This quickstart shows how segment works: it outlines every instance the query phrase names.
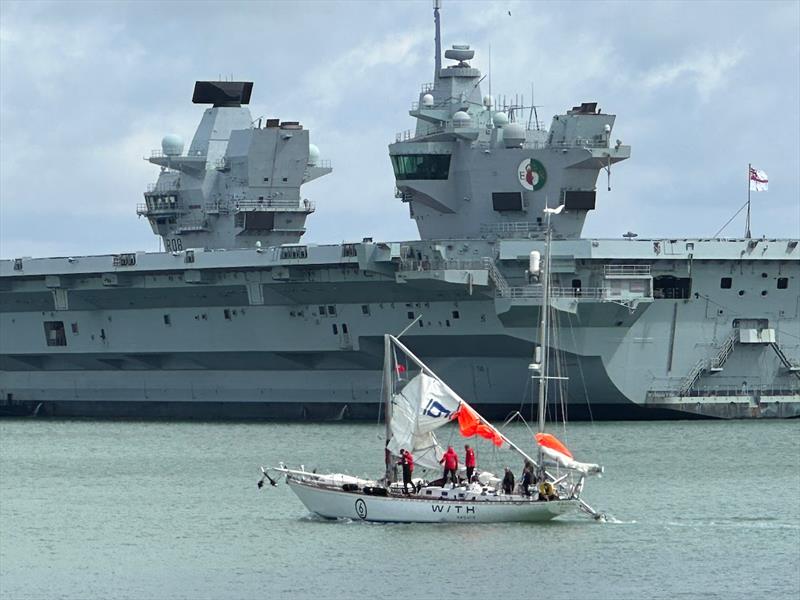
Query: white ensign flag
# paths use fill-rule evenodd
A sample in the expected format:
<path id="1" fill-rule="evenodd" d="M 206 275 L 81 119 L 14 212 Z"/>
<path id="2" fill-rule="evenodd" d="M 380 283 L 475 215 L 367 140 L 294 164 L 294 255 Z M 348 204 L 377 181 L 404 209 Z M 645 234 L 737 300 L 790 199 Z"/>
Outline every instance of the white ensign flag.
<path id="1" fill-rule="evenodd" d="M 762 170 L 758 170 L 754 168 L 750 167 L 750 191 L 768 191 L 768 178 L 766 173 Z"/>

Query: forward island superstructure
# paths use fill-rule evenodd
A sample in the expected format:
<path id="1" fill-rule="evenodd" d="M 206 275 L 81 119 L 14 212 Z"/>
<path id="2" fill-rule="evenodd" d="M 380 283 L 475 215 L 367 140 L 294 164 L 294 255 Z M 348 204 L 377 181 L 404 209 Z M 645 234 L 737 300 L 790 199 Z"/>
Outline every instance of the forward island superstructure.
<path id="1" fill-rule="evenodd" d="M 437 8 L 434 82 L 423 85 L 409 112 L 417 124 L 389 146 L 398 200 L 407 203 L 421 240 L 320 245 L 302 243 L 306 218 L 317 207 L 300 193 L 302 184 L 331 172 L 299 121 L 253 120 L 247 108 L 252 89 L 251 82 L 196 82 L 193 102 L 208 105 L 189 148 L 169 134 L 148 160 L 162 170 L 136 210 L 162 239 L 166 252 L 59 258 L 22 258 L 0 261 L 0 409 L 8 413 L 249 418 L 376 418 L 379 412 L 383 334 L 407 329 L 402 341 L 488 418 L 500 418 L 524 405 L 530 393 L 526 369 L 536 345 L 543 287 L 529 276 L 532 261 L 544 250 L 543 207 L 565 206 L 552 220 L 552 296 L 557 315 L 552 345 L 566 357 L 559 369 L 569 381 L 566 409 L 569 418 L 797 417 L 800 413 L 800 250 L 797 239 L 581 239 L 587 212 L 597 209 L 597 177 L 630 156 L 631 148 L 612 135 L 616 116 L 599 111 L 595 102 L 583 102 L 554 117 L 546 129 L 530 107 L 483 96 L 473 48 L 461 44 L 441 52 Z"/>

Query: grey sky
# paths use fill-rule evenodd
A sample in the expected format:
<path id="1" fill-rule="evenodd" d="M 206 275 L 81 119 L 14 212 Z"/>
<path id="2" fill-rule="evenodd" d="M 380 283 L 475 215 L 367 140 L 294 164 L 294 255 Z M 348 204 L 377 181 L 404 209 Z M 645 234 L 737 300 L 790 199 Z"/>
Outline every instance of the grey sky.
<path id="1" fill-rule="evenodd" d="M 190 103 L 194 80 L 221 76 L 254 81 L 251 114 L 301 121 L 335 172 L 304 187 L 303 195 L 317 202 L 317 212 L 309 218 L 305 242 L 356 240 L 368 235 L 393 241 L 418 237 L 405 205 L 393 197 L 394 184 L 387 148 L 397 132 L 414 125 L 407 113 L 422 83 L 433 79 L 433 29 L 430 0 L 416 2 L 55 2 L 0 2 L 0 257 L 74 255 L 159 248 L 146 221 L 137 219 L 134 208 L 159 170 L 143 160 L 169 131 L 190 140 L 204 108 Z M 632 158 L 612 169 L 612 193 L 605 192 L 605 176 L 598 180 L 598 209 L 588 217 L 586 236 L 617 237 L 629 229 L 647 237 L 710 236 L 745 202 L 747 162 L 769 173 L 770 191 L 753 195 L 753 234 L 780 237 L 800 237 L 800 2 L 646 2 L 618 3 L 460 2 L 445 0 L 442 13 L 444 44 L 469 43 L 478 50 L 475 65 L 487 72 L 491 45 L 492 94 L 529 94 L 534 81 L 540 118 L 544 121 L 582 101 L 596 100 L 605 112 L 618 114 L 614 135 L 632 146 Z M 742 235 L 744 226 L 740 217 L 723 234 Z"/>

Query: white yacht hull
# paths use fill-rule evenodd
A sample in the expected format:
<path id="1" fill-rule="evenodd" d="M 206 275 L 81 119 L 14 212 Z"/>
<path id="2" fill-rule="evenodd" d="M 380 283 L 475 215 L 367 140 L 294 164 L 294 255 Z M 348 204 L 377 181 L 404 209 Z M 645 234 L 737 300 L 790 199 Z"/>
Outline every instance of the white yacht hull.
<path id="1" fill-rule="evenodd" d="M 552 520 L 562 514 L 575 511 L 580 507 L 577 499 L 547 501 L 533 501 L 517 496 L 506 501 L 501 497 L 477 500 L 468 500 L 437 498 L 427 498 L 420 496 L 380 496 L 368 495 L 362 492 L 350 492 L 300 481 L 290 476 L 286 482 L 308 510 L 326 518 L 346 518 L 357 520 L 384 522 L 474 522 L 482 523 L 503 522 L 540 522 Z"/>

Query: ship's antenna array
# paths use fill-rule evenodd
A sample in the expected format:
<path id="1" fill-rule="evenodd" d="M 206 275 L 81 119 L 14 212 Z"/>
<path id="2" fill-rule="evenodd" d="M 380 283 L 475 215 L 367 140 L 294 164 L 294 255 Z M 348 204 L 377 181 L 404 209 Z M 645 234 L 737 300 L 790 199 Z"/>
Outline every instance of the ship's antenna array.
<path id="1" fill-rule="evenodd" d="M 440 23 L 440 16 L 439 11 L 441 7 L 441 0 L 433 0 L 435 29 L 435 80 L 438 76 L 441 68 L 441 46 Z"/>

